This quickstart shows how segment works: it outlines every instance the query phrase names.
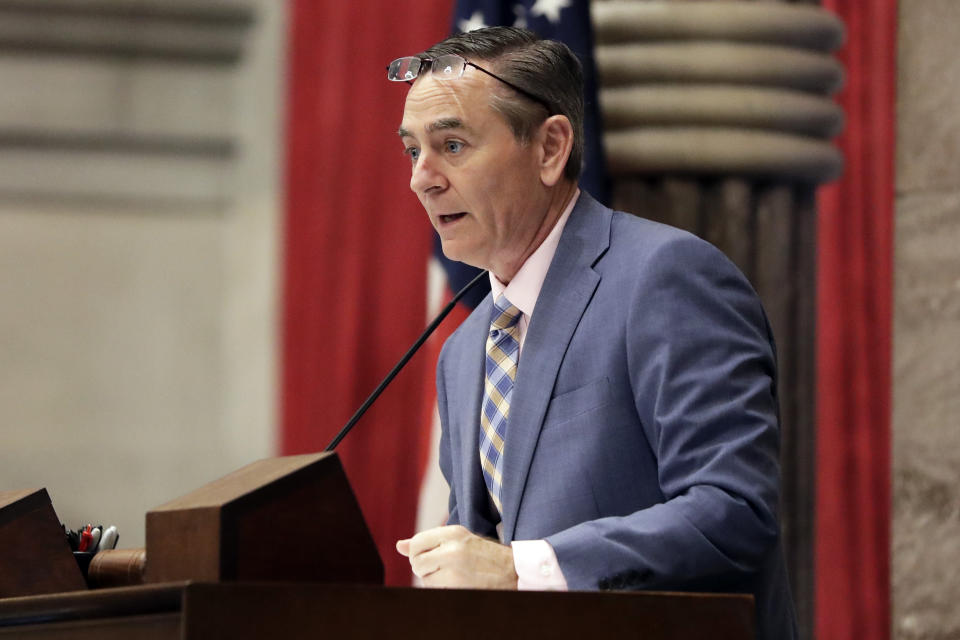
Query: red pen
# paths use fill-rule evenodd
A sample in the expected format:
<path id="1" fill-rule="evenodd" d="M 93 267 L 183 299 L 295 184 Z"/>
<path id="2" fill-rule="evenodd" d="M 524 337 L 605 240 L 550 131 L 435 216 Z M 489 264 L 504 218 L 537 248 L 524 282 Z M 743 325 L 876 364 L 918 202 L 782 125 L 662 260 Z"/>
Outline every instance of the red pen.
<path id="1" fill-rule="evenodd" d="M 92 529 L 92 525 L 88 524 L 83 530 L 80 535 L 80 541 L 78 545 L 78 550 L 82 552 L 88 550 L 93 540 Z"/>

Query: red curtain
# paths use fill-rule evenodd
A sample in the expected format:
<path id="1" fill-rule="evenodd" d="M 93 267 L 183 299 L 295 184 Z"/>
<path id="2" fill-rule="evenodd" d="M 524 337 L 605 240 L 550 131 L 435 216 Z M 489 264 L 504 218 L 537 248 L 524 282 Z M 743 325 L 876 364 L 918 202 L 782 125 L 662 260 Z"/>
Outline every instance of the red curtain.
<path id="1" fill-rule="evenodd" d="M 882 640 L 890 637 L 890 524 L 891 520 L 890 453 L 892 322 L 892 233 L 893 229 L 896 41 L 897 0 L 823 0 L 823 6 L 837 13 L 847 25 L 847 43 L 839 55 L 847 71 L 847 84 L 838 98 L 848 117 L 845 131 L 838 142 L 847 159 L 843 179 L 821 191 L 819 206 L 817 442 L 817 493 L 815 550 L 816 600 L 815 636 L 820 640 L 849 639 Z"/>
<path id="2" fill-rule="evenodd" d="M 296 0 L 290 3 L 289 87 L 287 115 L 286 220 L 284 247 L 282 410 L 281 452 L 291 454 L 321 450 L 426 325 L 426 262 L 433 244 L 428 219 L 408 186 L 409 167 L 396 134 L 402 114 L 405 86 L 386 81 L 385 67 L 392 58 L 418 52 L 446 35 L 450 18 L 450 0 L 419 0 L 416 4 Z M 420 411 L 430 375 L 425 357 L 417 357 L 405 369 L 338 450 L 385 564 L 388 584 L 409 584 L 409 564 L 394 551 L 394 540 L 413 533 L 418 489 L 418 455 L 413 453 L 424 429 Z"/>

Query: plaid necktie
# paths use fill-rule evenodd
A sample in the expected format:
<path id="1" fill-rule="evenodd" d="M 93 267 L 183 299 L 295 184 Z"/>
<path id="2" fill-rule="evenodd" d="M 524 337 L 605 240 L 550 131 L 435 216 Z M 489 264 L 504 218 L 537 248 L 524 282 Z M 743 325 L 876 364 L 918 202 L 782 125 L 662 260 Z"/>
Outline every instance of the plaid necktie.
<path id="1" fill-rule="evenodd" d="M 484 478 L 491 497 L 498 511 L 502 514 L 501 500 L 504 439 L 519 355 L 519 320 L 522 313 L 501 294 L 494 303 L 489 334 L 486 343 L 486 372 L 484 396 L 481 417 L 480 459 Z"/>

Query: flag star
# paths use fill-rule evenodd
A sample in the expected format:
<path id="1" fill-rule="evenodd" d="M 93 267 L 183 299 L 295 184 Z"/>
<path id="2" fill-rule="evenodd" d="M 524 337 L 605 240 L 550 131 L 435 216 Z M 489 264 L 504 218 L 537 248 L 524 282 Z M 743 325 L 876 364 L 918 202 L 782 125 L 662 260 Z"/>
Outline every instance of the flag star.
<path id="1" fill-rule="evenodd" d="M 570 0 L 537 0 L 531 9 L 531 15 L 536 16 L 544 16 L 552 23 L 558 23 L 560 20 L 560 14 L 561 10 L 570 6 Z"/>
<path id="2" fill-rule="evenodd" d="M 463 19 L 457 22 L 459 29 L 464 33 L 487 27 L 484 21 L 483 11 L 476 11 L 471 15 L 469 19 Z"/>
<path id="3" fill-rule="evenodd" d="M 527 28 L 526 7 L 522 4 L 518 4 L 513 7 L 513 11 L 516 17 L 515 21 L 513 26 L 520 28 Z"/>

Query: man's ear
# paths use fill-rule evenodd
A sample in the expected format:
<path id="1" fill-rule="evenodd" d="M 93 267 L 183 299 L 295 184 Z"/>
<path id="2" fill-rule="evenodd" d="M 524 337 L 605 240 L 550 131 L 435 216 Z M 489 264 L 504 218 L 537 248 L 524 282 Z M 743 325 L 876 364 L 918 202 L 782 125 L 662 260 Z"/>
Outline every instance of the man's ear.
<path id="1" fill-rule="evenodd" d="M 573 145 L 573 130 L 569 119 L 563 115 L 554 115 L 546 119 L 540 128 L 538 138 L 542 153 L 540 165 L 540 177 L 544 185 L 551 187 L 558 183 L 561 179 Z"/>

